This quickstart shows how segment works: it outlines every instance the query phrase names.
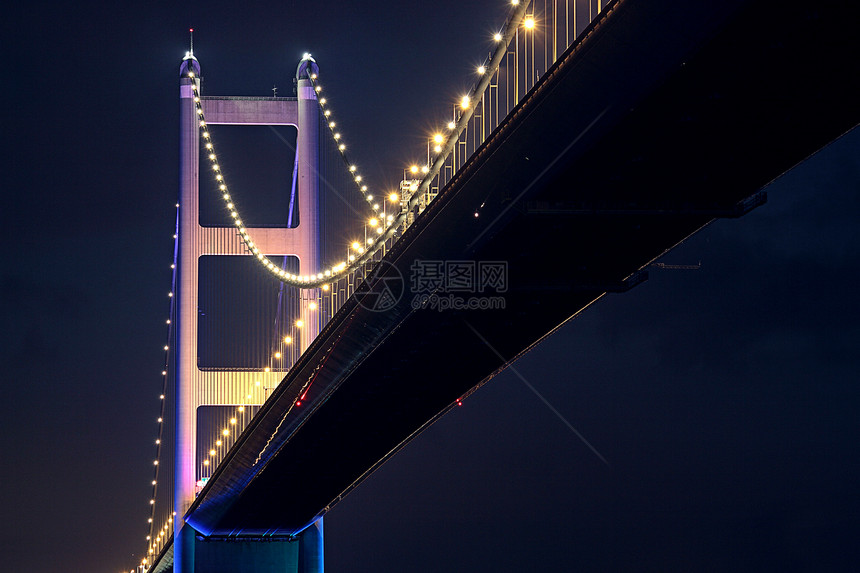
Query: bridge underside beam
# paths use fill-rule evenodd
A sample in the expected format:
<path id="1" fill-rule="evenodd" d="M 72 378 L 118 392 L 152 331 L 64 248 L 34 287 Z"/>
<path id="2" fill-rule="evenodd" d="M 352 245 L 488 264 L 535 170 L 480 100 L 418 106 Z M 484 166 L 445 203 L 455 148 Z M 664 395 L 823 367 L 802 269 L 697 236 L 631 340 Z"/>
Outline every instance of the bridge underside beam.
<path id="1" fill-rule="evenodd" d="M 706 205 L 689 202 L 684 205 L 665 204 L 660 206 L 650 205 L 610 204 L 604 202 L 599 205 L 587 204 L 580 202 L 568 202 L 530 201 L 523 203 L 522 210 L 524 214 L 536 216 L 573 217 L 655 216 L 666 216 L 670 217 L 687 216 L 704 216 L 712 218 L 738 218 L 765 204 L 767 200 L 767 195 L 766 191 L 760 191 L 744 200 L 728 205 Z"/>
<path id="2" fill-rule="evenodd" d="M 629 213 L 622 217 L 565 213 L 533 217 L 520 208 L 525 200 L 553 204 L 736 205 L 860 121 L 855 89 L 857 42 L 847 2 L 738 1 L 717 3 L 625 0 L 614 3 L 582 43 L 570 50 L 442 193 L 386 257 L 407 281 L 415 260 L 468 260 L 507 261 L 509 274 L 504 310 L 436 312 L 412 306 L 409 294 L 387 312 L 373 312 L 350 300 L 333 319 L 247 429 L 188 514 L 188 522 L 206 534 L 234 536 L 297 532 L 326 511 L 380 464 L 464 396 L 603 295 L 609 284 L 624 284 L 655 259 L 713 220 L 713 212 Z M 301 411 L 292 406 L 306 380 L 314 380 Z"/>

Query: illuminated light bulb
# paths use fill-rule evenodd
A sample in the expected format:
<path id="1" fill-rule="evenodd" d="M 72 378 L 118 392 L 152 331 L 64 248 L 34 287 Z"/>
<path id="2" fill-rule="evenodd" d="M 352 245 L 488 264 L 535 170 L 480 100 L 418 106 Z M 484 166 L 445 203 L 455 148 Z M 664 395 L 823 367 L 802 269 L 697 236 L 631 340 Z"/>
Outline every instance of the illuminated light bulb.
<path id="1" fill-rule="evenodd" d="M 311 310 L 316 310 L 317 308 L 317 306 L 315 302 L 310 302 L 308 305 L 308 309 Z"/>
<path id="2" fill-rule="evenodd" d="M 325 105 L 327 101 L 326 98 L 321 98 L 319 101 L 319 102 L 321 105 Z"/>
<path id="3" fill-rule="evenodd" d="M 494 33 L 493 39 L 494 41 L 499 42 L 502 40 L 502 36 L 500 33 L 496 33 L 495 35 Z"/>
<path id="4" fill-rule="evenodd" d="M 244 406 L 239 406 L 238 409 L 239 412 L 244 412 L 245 409 Z"/>
<path id="5" fill-rule="evenodd" d="M 351 246 L 352 246 L 353 249 L 357 250 L 360 246 L 360 244 L 356 241 L 357 242 L 353 242 Z"/>
<path id="6" fill-rule="evenodd" d="M 470 97 L 467 95 L 461 99 L 461 101 L 460 105 L 462 109 L 468 109 L 470 106 L 471 100 L 470 102 Z"/>
<path id="7" fill-rule="evenodd" d="M 210 136 L 209 132 L 208 131 L 204 131 L 202 135 L 203 135 L 204 138 L 209 138 Z"/>
<path id="8" fill-rule="evenodd" d="M 455 122 L 454 121 L 450 121 L 447 126 L 449 130 L 453 130 L 456 126 Z"/>
<path id="9" fill-rule="evenodd" d="M 301 400 L 297 400 L 296 403 L 295 403 L 297 407 L 300 407 L 301 405 Z"/>
<path id="10" fill-rule="evenodd" d="M 422 168 L 422 173 L 426 173 L 425 174 L 429 172 L 429 166 L 425 165 Z"/>
<path id="11" fill-rule="evenodd" d="M 209 156 L 209 158 L 210 160 L 214 160 L 216 157 L 214 153 L 211 153 Z"/>
<path id="12" fill-rule="evenodd" d="M 366 242 L 367 242 L 368 245 L 372 245 L 374 243 L 374 239 L 372 238 L 368 238 Z"/>
<path id="13" fill-rule="evenodd" d="M 285 336 L 284 341 L 285 344 L 291 344 L 292 340 L 293 339 L 289 336 Z"/>
<path id="14" fill-rule="evenodd" d="M 155 501 L 154 499 L 150 499 L 149 503 L 152 505 L 154 505 Z"/>
<path id="15" fill-rule="evenodd" d="M 216 441 L 216 446 L 220 446 L 219 447 L 222 445 L 222 441 L 220 439 Z"/>
<path id="16" fill-rule="evenodd" d="M 325 116 L 328 117 L 331 115 L 331 111 L 330 110 L 326 110 L 324 113 Z"/>
<path id="17" fill-rule="evenodd" d="M 167 373 L 166 369 L 165 371 L 164 369 L 162 372 L 162 375 L 166 375 Z"/>
<path id="18" fill-rule="evenodd" d="M 358 175 L 355 178 L 355 180 L 356 182 L 360 182 L 362 180 L 362 176 Z"/>
<path id="19" fill-rule="evenodd" d="M 340 139 L 341 136 L 340 133 L 335 133 L 334 135 L 334 139 L 336 140 Z"/>
<path id="20" fill-rule="evenodd" d="M 384 231 L 382 227 L 380 227 L 376 229 L 376 231 L 378 234 L 382 234 Z"/>
<path id="21" fill-rule="evenodd" d="M 524 21 L 524 26 L 525 28 L 530 30 L 534 28 L 535 26 L 535 20 L 533 16 L 528 16 Z"/>
<path id="22" fill-rule="evenodd" d="M 194 99 L 195 103 L 199 103 L 200 102 L 200 98 L 199 97 L 195 97 Z"/>
<path id="23" fill-rule="evenodd" d="M 160 400 L 164 400 L 165 399 L 165 395 L 163 394 L 162 393 L 159 397 Z"/>
<path id="24" fill-rule="evenodd" d="M 168 295 L 168 297 L 173 297 L 173 293 L 171 292 L 169 292 Z"/>
<path id="25" fill-rule="evenodd" d="M 349 171 L 351 172 L 355 172 L 357 169 L 358 168 L 354 165 L 352 165 L 349 167 Z"/>
<path id="26" fill-rule="evenodd" d="M 175 269 L 175 264 L 171 264 L 170 267 L 171 269 Z"/>
<path id="27" fill-rule="evenodd" d="M 209 454 L 210 456 L 214 457 L 216 454 L 217 453 L 215 449 L 210 449 Z"/>
<path id="28" fill-rule="evenodd" d="M 268 366 L 264 368 L 264 372 L 268 372 L 267 373 L 271 371 L 270 366 L 269 368 Z"/>
<path id="29" fill-rule="evenodd" d="M 154 485 L 156 485 L 157 481 L 156 483 L 156 480 L 152 480 L 151 484 Z"/>
<path id="30" fill-rule="evenodd" d="M 355 257 L 353 255 L 349 255 L 348 258 L 349 262 L 353 262 L 355 261 Z"/>
<path id="31" fill-rule="evenodd" d="M 482 65 L 477 68 L 477 73 L 480 75 L 482 75 L 486 73 L 486 69 L 485 66 Z"/>
<path id="32" fill-rule="evenodd" d="M 433 139 L 434 143 L 439 144 L 440 144 L 444 141 L 444 137 L 441 133 L 438 133 L 434 134 Z"/>
<path id="33" fill-rule="evenodd" d="M 434 152 L 438 154 L 439 153 L 442 151 L 442 147 L 440 145 L 436 145 L 434 148 Z"/>
<path id="34" fill-rule="evenodd" d="M 162 423 L 163 422 L 163 418 L 159 417 L 157 420 L 158 423 Z"/>
<path id="35" fill-rule="evenodd" d="M 375 210 L 379 210 L 380 207 L 379 204 L 375 204 L 371 207 Z"/>
<path id="36" fill-rule="evenodd" d="M 326 284 L 322 286 L 322 290 L 324 291 L 328 291 L 330 287 L 328 286 L 330 285 Z M 342 267 L 343 265 L 343 263 L 341 263 L 335 268 Z"/>
<path id="37" fill-rule="evenodd" d="M 370 194 L 366 196 L 366 198 L 368 201 L 372 201 L 373 199 L 373 195 L 370 195 Z"/>
<path id="38" fill-rule="evenodd" d="M 166 345 L 163 347 L 165 351 L 166 351 L 170 348 Z"/>
<path id="39" fill-rule="evenodd" d="M 274 354 L 274 358 L 276 359 L 280 359 L 282 357 L 281 352 L 275 352 Z"/>
<path id="40" fill-rule="evenodd" d="M 321 86 L 317 86 L 316 85 L 315 90 L 317 93 L 321 92 L 322 88 Z"/>
<path id="41" fill-rule="evenodd" d="M 337 124 L 333 121 L 329 122 L 329 128 L 334 128 L 336 125 Z"/>
<path id="42" fill-rule="evenodd" d="M 229 436 L 229 430 L 225 428 L 225 429 L 222 430 L 222 435 L 226 437 L 227 436 Z"/>
<path id="43" fill-rule="evenodd" d="M 369 189 L 368 188 L 366 185 L 362 185 L 361 187 L 361 191 L 364 192 L 365 192 Z"/>
<path id="44" fill-rule="evenodd" d="M 251 394 L 247 394 L 246 398 L 247 396 L 247 400 L 248 398 L 249 400 L 253 397 L 252 396 Z"/>
<path id="45" fill-rule="evenodd" d="M 297 328 L 301 328 L 305 325 L 304 324 L 303 320 L 299 319 L 300 320 L 296 320 L 295 325 Z"/>
<path id="46" fill-rule="evenodd" d="M 208 460 L 204 460 L 203 463 L 204 466 L 208 466 L 209 464 L 209 460 L 207 459 Z"/>
<path id="47" fill-rule="evenodd" d="M 410 168 L 410 172 L 414 174 L 418 173 L 419 168 L 418 166 L 413 164 Z"/>
<path id="48" fill-rule="evenodd" d="M 233 425 L 235 425 L 237 423 L 237 419 L 235 418 L 231 418 L 230 420 L 230 424 Z"/>
<path id="49" fill-rule="evenodd" d="M 379 222 L 377 218 L 371 218 L 368 223 L 371 227 L 375 227 L 377 226 Z"/>
<path id="50" fill-rule="evenodd" d="M 346 148 L 347 147 L 343 144 L 342 144 L 339 146 L 339 150 L 344 151 Z"/>
<path id="51" fill-rule="evenodd" d="M 393 203 L 397 202 L 399 199 L 399 197 L 397 193 L 391 193 L 388 198 L 389 198 L 389 201 Z"/>
<path id="52" fill-rule="evenodd" d="M 216 180 L 221 181 L 223 178 L 221 174 L 217 174 L 219 175 L 216 175 Z"/>
<path id="53" fill-rule="evenodd" d="M 511 1 L 512 5 L 517 6 L 519 4 L 519 0 L 513 0 Z"/>
<path id="54" fill-rule="evenodd" d="M 156 446 L 157 445 L 161 443 L 161 440 L 160 439 L 156 439 L 155 442 Z"/>
<path id="55" fill-rule="evenodd" d="M 211 150 L 213 148 L 212 143 L 206 143 L 205 147 L 207 148 L 205 149 L 209 149 Z"/>
<path id="56" fill-rule="evenodd" d="M 311 74 L 311 79 L 316 80 L 317 78 L 317 74 Z"/>
<path id="57" fill-rule="evenodd" d="M 158 465 L 158 460 L 154 460 L 153 464 L 156 465 Z"/>

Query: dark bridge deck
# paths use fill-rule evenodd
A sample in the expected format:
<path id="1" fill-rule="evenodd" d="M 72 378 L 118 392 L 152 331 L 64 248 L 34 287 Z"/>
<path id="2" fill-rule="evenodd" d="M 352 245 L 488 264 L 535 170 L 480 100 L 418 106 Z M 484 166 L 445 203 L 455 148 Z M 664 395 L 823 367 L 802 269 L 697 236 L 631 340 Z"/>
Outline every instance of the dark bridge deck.
<path id="1" fill-rule="evenodd" d="M 606 292 L 631 285 L 640 269 L 717 216 L 738 216 L 755 203 L 742 203 L 773 179 L 858 123 L 860 112 L 855 91 L 857 45 L 846 2 L 670 2 L 666 0 L 625 0 L 614 3 L 584 38 L 566 54 L 387 256 L 407 281 L 413 260 L 504 260 L 510 265 L 505 310 L 438 312 L 412 309 L 409 295 L 387 312 L 370 312 L 352 300 L 343 307 L 253 421 L 192 507 L 187 521 L 204 536 L 286 535 L 301 531 L 396 450 L 465 395 Z M 314 380 L 308 400 L 285 416 L 305 381 Z"/>

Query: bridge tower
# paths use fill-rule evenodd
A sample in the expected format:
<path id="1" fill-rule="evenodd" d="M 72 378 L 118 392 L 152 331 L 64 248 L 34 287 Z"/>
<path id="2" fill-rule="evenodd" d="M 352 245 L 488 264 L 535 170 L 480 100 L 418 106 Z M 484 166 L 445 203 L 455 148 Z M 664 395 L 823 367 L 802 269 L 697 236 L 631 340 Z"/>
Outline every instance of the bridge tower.
<path id="1" fill-rule="evenodd" d="M 244 403 L 245 390 L 257 380 L 265 387 L 274 388 L 283 378 L 283 371 L 201 369 L 198 364 L 198 311 L 201 283 L 199 275 L 200 258 L 206 256 L 249 256 L 234 227 L 202 226 L 200 220 L 200 126 L 195 106 L 192 82 L 200 89 L 201 71 L 193 52 L 189 52 L 180 65 L 180 174 L 179 207 L 180 211 L 177 303 L 175 393 L 175 484 L 174 573 L 192 573 L 199 571 L 276 571 L 319 572 L 323 571 L 322 520 L 309 527 L 298 541 L 259 540 L 240 538 L 227 541 L 202 540 L 183 518 L 196 497 L 197 471 L 200 465 L 197 449 L 198 410 L 204 406 L 237 406 Z M 311 273 L 320 268 L 321 246 L 321 218 L 319 210 L 320 112 L 316 94 L 309 76 L 319 72 L 315 61 L 307 54 L 297 69 L 297 98 L 246 98 L 230 97 L 202 98 L 207 125 L 291 125 L 297 128 L 296 163 L 297 173 L 298 225 L 291 228 L 248 228 L 258 248 L 266 255 L 297 257 L 301 273 Z M 297 343 L 302 353 L 320 331 L 320 318 L 303 314 L 304 329 Z"/>

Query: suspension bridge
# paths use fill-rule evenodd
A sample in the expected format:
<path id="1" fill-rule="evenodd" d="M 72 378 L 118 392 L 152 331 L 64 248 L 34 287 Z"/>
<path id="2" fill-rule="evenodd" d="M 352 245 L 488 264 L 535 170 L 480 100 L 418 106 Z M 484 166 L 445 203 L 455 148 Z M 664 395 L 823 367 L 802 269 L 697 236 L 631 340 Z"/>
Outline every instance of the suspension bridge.
<path id="1" fill-rule="evenodd" d="M 180 67 L 180 180 L 173 281 L 151 499 L 140 571 L 323 571 L 323 516 L 366 477 L 424 429 L 517 358 L 605 294 L 627 290 L 644 281 L 652 261 L 718 217 L 739 217 L 765 202 L 769 182 L 860 122 L 850 78 L 854 53 L 844 2 L 810 5 L 763 0 L 737 0 L 711 5 L 706 2 L 514 0 L 505 10 L 469 92 L 453 97 L 450 113 L 426 139 L 425 162 L 405 167 L 398 189 L 375 189 L 363 176 L 324 89 L 321 69 L 309 53 L 298 64 L 294 97 L 249 98 L 205 95 L 202 66 L 191 48 Z M 283 185 L 267 208 L 254 208 L 255 190 L 231 186 L 230 150 L 219 145 L 232 131 L 261 125 L 295 151 L 283 161 Z"/>

